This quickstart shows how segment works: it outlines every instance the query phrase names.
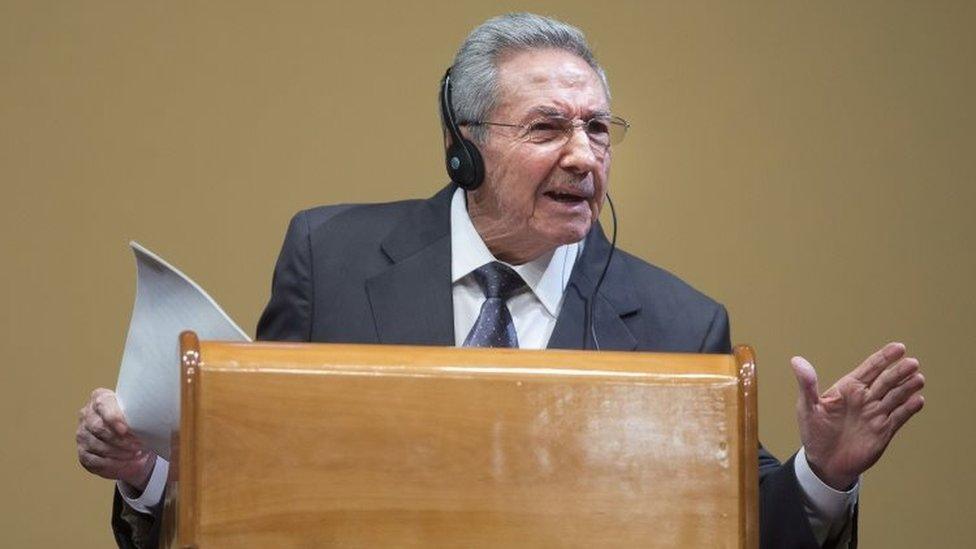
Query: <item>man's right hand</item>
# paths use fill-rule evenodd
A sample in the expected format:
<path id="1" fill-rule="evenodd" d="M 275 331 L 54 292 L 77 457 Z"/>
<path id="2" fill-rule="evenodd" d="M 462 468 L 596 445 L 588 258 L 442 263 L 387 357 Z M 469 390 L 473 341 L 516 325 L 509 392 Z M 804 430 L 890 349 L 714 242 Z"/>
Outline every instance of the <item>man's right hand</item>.
<path id="1" fill-rule="evenodd" d="M 156 455 L 144 447 L 131 431 L 126 421 L 114 392 L 103 387 L 93 390 L 89 401 L 79 412 L 79 420 L 76 436 L 78 456 L 80 463 L 86 470 L 108 479 L 120 480 L 133 487 L 135 491 L 141 492 L 145 489 L 156 461 Z"/>

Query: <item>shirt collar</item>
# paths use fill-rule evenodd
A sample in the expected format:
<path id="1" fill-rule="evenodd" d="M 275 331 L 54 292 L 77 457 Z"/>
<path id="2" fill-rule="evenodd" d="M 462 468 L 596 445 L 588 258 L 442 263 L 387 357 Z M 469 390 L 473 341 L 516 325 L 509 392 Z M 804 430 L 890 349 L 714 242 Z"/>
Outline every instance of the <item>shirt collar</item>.
<path id="1" fill-rule="evenodd" d="M 553 317 L 557 317 L 561 304 L 562 298 L 575 262 L 581 250 L 581 242 L 558 246 L 555 250 L 522 265 L 510 266 L 519 274 L 535 296 Z M 494 257 L 473 225 L 466 207 L 465 191 L 459 187 L 452 196 L 451 209 L 452 285 L 483 265 L 498 260 Z"/>

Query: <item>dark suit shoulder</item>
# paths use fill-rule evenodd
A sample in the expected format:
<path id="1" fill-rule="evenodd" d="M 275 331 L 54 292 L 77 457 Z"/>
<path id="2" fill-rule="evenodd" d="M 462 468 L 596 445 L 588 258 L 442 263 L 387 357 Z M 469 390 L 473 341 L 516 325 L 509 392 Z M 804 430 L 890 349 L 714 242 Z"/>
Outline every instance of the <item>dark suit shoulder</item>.
<path id="1" fill-rule="evenodd" d="M 300 211 L 292 216 L 274 272 L 271 296 L 257 327 L 257 340 L 309 341 L 316 337 L 322 326 L 323 306 L 334 310 L 342 296 L 355 295 L 364 278 L 387 264 L 380 251 L 379 243 L 395 222 L 419 203 L 416 199 L 382 204 L 341 204 L 316 207 Z"/>
<path id="2" fill-rule="evenodd" d="M 361 276 L 368 276 L 389 263 L 382 251 L 382 244 L 390 235 L 395 234 L 398 226 L 424 206 L 424 200 L 404 200 L 395 202 L 362 204 L 345 204 L 315 207 L 296 214 L 306 220 L 312 264 L 322 269 L 329 265 L 360 271 Z"/>
<path id="3" fill-rule="evenodd" d="M 640 321 L 634 328 L 643 332 L 643 341 L 653 341 L 657 350 L 680 352 L 707 352 L 726 353 L 731 351 L 728 316 L 724 306 L 672 273 L 624 251 L 618 251 L 620 258 L 619 264 L 621 268 L 615 282 L 629 287 L 630 297 L 640 305 Z"/>
<path id="4" fill-rule="evenodd" d="M 618 250 L 622 261 L 633 280 L 644 284 L 634 286 L 636 290 L 647 290 L 651 292 L 659 299 L 664 298 L 683 305 L 713 311 L 720 304 L 676 275 L 665 269 L 650 263 L 625 251 Z"/>
<path id="5" fill-rule="evenodd" d="M 409 212 L 421 205 L 425 201 L 418 199 L 411 199 L 381 203 L 362 203 L 323 205 L 303 210 L 296 214 L 294 218 L 302 218 L 306 224 L 310 233 L 316 233 L 324 228 L 328 229 L 337 226 L 360 231 L 360 234 L 377 232 L 385 227 L 387 232 Z"/>

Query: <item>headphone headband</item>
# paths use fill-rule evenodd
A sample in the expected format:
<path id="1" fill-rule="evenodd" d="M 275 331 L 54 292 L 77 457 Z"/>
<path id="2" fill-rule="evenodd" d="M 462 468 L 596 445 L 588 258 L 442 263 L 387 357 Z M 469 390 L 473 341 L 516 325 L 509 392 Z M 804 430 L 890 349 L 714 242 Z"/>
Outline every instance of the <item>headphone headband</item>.
<path id="1" fill-rule="evenodd" d="M 471 141 L 464 138 L 461 133 L 454 115 L 454 110 L 452 102 L 450 78 L 451 68 L 447 69 L 442 81 L 440 99 L 442 117 L 451 137 L 451 143 L 446 152 L 446 169 L 451 180 L 460 187 L 466 190 L 474 190 L 480 186 L 484 177 L 484 164 L 478 148 Z"/>

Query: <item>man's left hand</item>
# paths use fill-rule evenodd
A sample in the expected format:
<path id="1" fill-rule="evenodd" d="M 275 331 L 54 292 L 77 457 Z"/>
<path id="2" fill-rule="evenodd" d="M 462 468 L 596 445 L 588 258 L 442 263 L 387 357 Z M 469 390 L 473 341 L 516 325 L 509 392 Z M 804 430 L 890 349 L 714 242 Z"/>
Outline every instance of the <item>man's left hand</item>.
<path id="1" fill-rule="evenodd" d="M 889 343 L 868 358 L 824 393 L 820 394 L 815 368 L 803 357 L 793 357 L 791 363 L 799 385 L 797 409 L 799 428 L 807 459 L 814 473 L 829 486 L 842 491 L 849 489 L 863 472 L 873 465 L 881 456 L 894 435 L 925 403 L 921 393 L 924 383 L 918 359 L 906 356 L 906 347 L 900 343 Z"/>

